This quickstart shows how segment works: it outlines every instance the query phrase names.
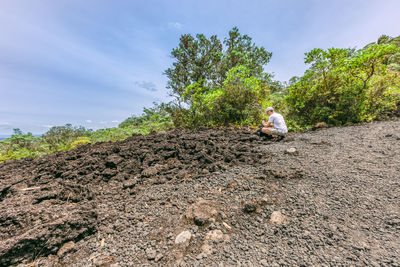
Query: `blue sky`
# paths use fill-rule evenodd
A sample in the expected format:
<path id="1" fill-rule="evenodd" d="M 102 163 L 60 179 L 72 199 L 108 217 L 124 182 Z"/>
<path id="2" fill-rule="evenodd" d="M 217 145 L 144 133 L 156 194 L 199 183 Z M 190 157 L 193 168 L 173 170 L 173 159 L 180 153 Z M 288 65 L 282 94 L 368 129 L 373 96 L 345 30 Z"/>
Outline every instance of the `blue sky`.
<path id="1" fill-rule="evenodd" d="M 0 0 L 0 134 L 11 134 L 14 127 L 37 134 L 46 132 L 51 126 L 69 123 L 95 129 L 115 126 L 132 114 L 140 114 L 143 107 L 152 105 L 154 101 L 168 101 L 167 78 L 161 73 L 172 65 L 171 50 L 178 45 L 179 35 L 187 33 L 203 33 L 209 36 L 215 33 L 222 40 L 233 26 L 237 26 L 241 33 L 250 35 L 256 44 L 264 47 L 274 55 L 266 68 L 266 72 L 275 73 L 275 79 L 284 81 L 295 75 L 302 75 L 307 66 L 303 63 L 304 53 L 313 48 L 346 47 L 361 47 L 377 39 L 382 34 L 400 36 L 400 0 L 339 0 L 335 1 L 311 0 L 298 0 L 196 1 L 106 0 Z"/>

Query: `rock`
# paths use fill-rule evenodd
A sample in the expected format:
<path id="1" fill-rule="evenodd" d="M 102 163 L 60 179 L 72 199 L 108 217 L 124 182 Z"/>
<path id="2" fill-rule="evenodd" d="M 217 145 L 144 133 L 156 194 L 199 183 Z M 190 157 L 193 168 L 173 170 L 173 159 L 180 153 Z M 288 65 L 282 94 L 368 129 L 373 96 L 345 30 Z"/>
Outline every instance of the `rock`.
<path id="1" fill-rule="evenodd" d="M 231 230 L 233 228 L 226 223 L 227 222 L 222 222 L 222 224 L 227 230 Z"/>
<path id="2" fill-rule="evenodd" d="M 109 179 L 117 174 L 117 170 L 113 168 L 109 168 L 105 169 L 102 173 L 103 178 L 104 177 L 106 181 L 109 180 Z"/>
<path id="3" fill-rule="evenodd" d="M 160 254 L 157 254 L 154 260 L 156 262 L 160 261 L 164 256 L 162 253 L 158 253 Z"/>
<path id="4" fill-rule="evenodd" d="M 93 260 L 93 265 L 97 267 L 110 267 L 111 265 L 111 264 L 115 263 L 115 261 L 113 257 L 106 255 L 102 255 L 104 256 L 100 256 L 94 259 Z"/>
<path id="5" fill-rule="evenodd" d="M 189 220 L 192 220 L 196 225 L 201 226 L 211 222 L 213 220 L 215 221 L 218 216 L 216 205 L 214 202 L 208 201 L 203 199 L 199 199 L 196 203 L 192 204 L 185 213 L 185 217 Z"/>
<path id="6" fill-rule="evenodd" d="M 175 244 L 181 244 L 186 242 L 190 240 L 191 236 L 192 235 L 190 231 L 184 231 L 180 233 L 175 239 Z"/>
<path id="7" fill-rule="evenodd" d="M 200 260 L 204 258 L 207 258 L 207 253 L 203 252 L 199 254 L 198 254 L 196 258 L 198 260 Z"/>
<path id="8" fill-rule="evenodd" d="M 154 260 L 156 258 L 157 254 L 156 250 L 152 249 L 153 248 L 148 248 L 146 251 L 147 259 L 150 260 Z"/>
<path id="9" fill-rule="evenodd" d="M 219 241 L 223 240 L 224 236 L 222 231 L 220 230 L 213 230 L 209 232 L 208 232 L 205 237 L 205 240 L 215 241 Z"/>
<path id="10" fill-rule="evenodd" d="M 213 250 L 211 245 L 207 243 L 209 242 L 205 241 L 202 246 L 201 248 L 203 253 L 205 253 L 209 255 L 213 253 L 212 252 Z"/>
<path id="11" fill-rule="evenodd" d="M 143 170 L 141 174 L 142 176 L 147 177 L 152 176 L 158 174 L 159 170 L 158 170 L 157 166 L 151 166 L 153 167 L 149 167 Z"/>
<path id="12" fill-rule="evenodd" d="M 111 169 L 117 168 L 117 165 L 123 160 L 120 156 L 116 155 L 110 155 L 112 156 L 108 156 L 105 161 L 105 166 L 108 168 L 113 168 Z"/>
<path id="13" fill-rule="evenodd" d="M 23 225 L 21 218 L 28 218 L 32 219 L 41 218 L 41 224 L 28 224 L 30 228 L 24 231 L 16 232 L 12 238 L 6 239 L 6 242 L 0 242 L 0 266 L 4 266 L 15 265 L 35 256 L 35 248 L 40 247 L 44 251 L 52 251 L 55 255 L 60 248 L 60 245 L 78 238 L 83 238 L 95 232 L 97 220 L 97 216 L 90 202 L 85 202 L 85 205 L 69 206 L 62 202 L 59 204 L 44 204 L 40 210 L 35 205 L 32 197 L 27 199 L 21 197 L 15 200 L 15 207 L 2 216 L 1 221 L 5 218 L 17 225 Z M 26 249 L 26 243 L 28 239 L 31 244 L 35 244 L 32 249 Z M 53 218 L 57 215 L 57 219 Z"/>
<path id="14" fill-rule="evenodd" d="M 288 219 L 288 218 L 282 214 L 282 213 L 278 211 L 273 211 L 275 212 L 272 212 L 270 219 L 270 223 L 277 225 L 279 225 L 289 220 Z"/>
<path id="15" fill-rule="evenodd" d="M 223 242 L 230 242 L 230 238 L 229 235 L 223 233 L 221 230 L 216 229 L 211 231 L 210 231 L 206 234 L 201 250 L 202 248 L 203 253 L 205 253 L 208 255 L 212 254 L 214 252 L 212 244 L 215 244 Z"/>
<path id="16" fill-rule="evenodd" d="M 266 195 L 262 197 L 261 202 L 264 205 L 272 205 L 277 203 L 277 199 L 271 197 L 267 195 Z"/>
<path id="17" fill-rule="evenodd" d="M 295 156 L 299 155 L 299 153 L 297 149 L 293 147 L 286 149 L 284 153 L 287 154 L 291 155 L 295 155 Z"/>
<path id="18" fill-rule="evenodd" d="M 135 177 L 132 179 L 131 179 L 123 181 L 123 187 L 124 189 L 128 188 L 132 188 L 137 184 L 137 180 L 139 180 Z"/>
<path id="19" fill-rule="evenodd" d="M 260 212 L 261 212 L 261 207 L 259 205 L 258 201 L 254 200 L 248 200 L 250 201 L 246 201 L 243 205 L 243 211 L 247 213 Z"/>
<path id="20" fill-rule="evenodd" d="M 57 256 L 60 257 L 65 256 L 63 255 L 70 251 L 74 249 L 75 245 L 76 244 L 72 241 L 68 241 L 70 242 L 65 243 L 59 250 L 57 253 Z"/>

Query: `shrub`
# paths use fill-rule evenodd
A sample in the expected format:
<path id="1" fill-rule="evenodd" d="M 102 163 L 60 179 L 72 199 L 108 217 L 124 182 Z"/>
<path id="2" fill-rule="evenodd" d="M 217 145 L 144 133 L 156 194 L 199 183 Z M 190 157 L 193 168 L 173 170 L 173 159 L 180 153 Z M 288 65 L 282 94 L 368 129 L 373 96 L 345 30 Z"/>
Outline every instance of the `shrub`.
<path id="1" fill-rule="evenodd" d="M 306 54 L 306 62 L 312 65 L 299 80 L 290 86 L 287 102 L 289 106 L 291 118 L 295 119 L 302 124 L 309 125 L 321 122 L 337 125 L 342 125 L 371 120 L 394 109 L 397 100 L 392 93 L 392 87 L 398 87 L 397 74 L 388 72 L 387 67 L 387 58 L 399 50 L 393 45 L 385 44 L 371 44 L 366 47 L 357 51 L 350 49 L 342 49 L 332 48 L 327 50 L 315 49 Z"/>

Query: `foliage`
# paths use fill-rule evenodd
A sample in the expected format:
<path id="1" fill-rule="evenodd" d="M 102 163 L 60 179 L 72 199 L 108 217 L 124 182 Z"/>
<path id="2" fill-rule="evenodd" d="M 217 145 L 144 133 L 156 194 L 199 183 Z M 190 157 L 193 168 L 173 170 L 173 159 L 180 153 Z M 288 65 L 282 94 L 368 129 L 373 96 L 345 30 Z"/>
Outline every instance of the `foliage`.
<path id="1" fill-rule="evenodd" d="M 137 128 L 139 127 L 144 129 L 145 128 L 149 130 L 149 132 L 154 131 L 161 131 L 170 129 L 173 127 L 173 123 L 171 119 L 169 110 L 171 105 L 164 103 L 158 104 L 153 102 L 153 107 L 149 108 L 144 108 L 143 113 L 139 116 L 132 116 L 128 118 L 119 124 L 119 128 L 124 128 L 133 127 Z"/>
<path id="2" fill-rule="evenodd" d="M 88 130 L 81 126 L 75 127 L 70 124 L 63 126 L 57 126 L 53 127 L 41 137 L 36 137 L 29 133 L 25 134 L 19 129 L 14 129 L 14 134 L 9 138 L 0 142 L 0 163 L 10 159 L 17 159 L 29 156 L 35 158 L 40 156 L 58 151 L 73 149 L 85 144 L 109 141 L 116 141 L 125 139 L 135 134 L 139 134 L 143 135 L 148 134 L 153 131 L 164 131 L 170 129 L 174 126 L 167 110 L 170 106 L 166 104 L 154 104 L 154 107 L 144 109 L 142 115 L 130 117 L 120 124 L 118 128 L 101 129 L 96 131 Z"/>
<path id="3" fill-rule="evenodd" d="M 191 85 L 198 86 L 204 88 L 220 88 L 226 79 L 228 71 L 234 67 L 241 65 L 245 66 L 249 70 L 251 75 L 260 79 L 268 79 L 263 72 L 263 66 L 268 63 L 272 55 L 262 47 L 257 47 L 249 36 L 240 34 L 238 28 L 234 27 L 229 33 L 229 37 L 224 40 L 225 49 L 223 49 L 223 45 L 216 35 L 211 36 L 208 40 L 203 34 L 197 34 L 195 38 L 189 34 L 181 35 L 178 47 L 172 50 L 171 56 L 176 60 L 171 67 L 164 71 L 169 80 L 168 86 L 177 100 L 177 104 L 180 108 L 182 103 L 191 104 L 186 101 L 191 98 L 186 88 Z"/>
<path id="4" fill-rule="evenodd" d="M 40 138 L 34 136 L 29 132 L 25 134 L 21 130 L 17 128 L 18 129 L 14 129 L 14 133 L 11 137 L 0 142 L 0 163 L 6 161 L 4 160 L 23 158 L 21 157 L 35 156 L 41 154 L 43 147 L 40 146 Z"/>
<path id="5" fill-rule="evenodd" d="M 311 125 L 317 122 L 325 122 L 336 125 L 341 125 L 371 120 L 395 108 L 396 97 L 391 94 L 393 86 L 397 88 L 399 84 L 393 84 L 396 79 L 397 73 L 389 73 L 387 67 L 388 58 L 399 51 L 393 44 L 371 44 L 360 50 L 331 48 L 326 50 L 314 49 L 306 54 L 305 63 L 312 64 L 304 75 L 291 85 L 287 99 L 290 111 L 291 118 L 296 120 L 305 125 Z"/>
<path id="6" fill-rule="evenodd" d="M 305 63 L 311 64 L 302 77 L 292 77 L 288 84 L 273 80 L 271 75 L 264 72 L 263 66 L 269 62 L 272 54 L 261 47 L 257 47 L 249 36 L 240 34 L 236 27 L 229 32 L 229 36 L 222 43 L 215 35 L 208 38 L 201 34 L 194 37 L 188 34 L 181 36 L 179 46 L 171 51 L 172 56 L 176 61 L 165 73 L 169 79 L 168 86 L 176 98 L 174 102 L 157 104 L 143 110 L 142 115 L 129 117 L 116 128 L 102 129 L 95 131 L 69 125 L 53 127 L 41 137 L 36 137 L 29 133 L 24 133 L 19 129 L 14 129 L 14 134 L 9 138 L 0 142 L 0 163 L 6 160 L 27 157 L 33 158 L 58 151 L 72 149 L 91 143 L 122 140 L 136 134 L 144 135 L 154 131 L 164 131 L 176 127 L 194 128 L 199 126 L 242 125 L 258 125 L 265 115 L 263 108 L 271 105 L 284 116 L 289 130 L 294 131 L 308 129 L 318 122 L 324 122 L 334 125 L 342 125 L 384 118 L 399 112 L 400 104 L 400 37 L 381 36 L 376 43 L 372 43 L 359 50 L 335 48 L 325 49 L 313 49 L 305 54 Z"/>
<path id="7" fill-rule="evenodd" d="M 73 149 L 78 147 L 79 146 L 91 143 L 90 139 L 88 138 L 90 137 L 83 136 L 82 137 L 78 137 L 76 140 L 71 143 L 70 148 Z"/>
<path id="8" fill-rule="evenodd" d="M 185 124 L 183 126 L 191 128 L 202 125 L 211 126 L 233 124 L 250 125 L 259 124 L 261 120 L 262 109 L 267 103 L 269 91 L 268 87 L 263 80 L 255 78 L 247 67 L 240 65 L 229 70 L 227 76 L 221 87 L 217 87 L 211 88 L 202 86 L 202 82 L 192 84 L 187 87 L 182 95 L 182 100 L 191 104 L 184 115 L 187 119 L 180 122 Z"/>
<path id="9" fill-rule="evenodd" d="M 222 90 L 211 91 L 206 97 L 206 104 L 211 110 L 212 119 L 217 124 L 240 123 L 238 124 L 252 125 L 259 124 L 262 119 L 263 109 L 267 104 L 268 102 L 269 89 L 264 81 L 253 76 L 250 70 L 244 66 L 240 65 L 232 68 L 228 73 L 227 77 L 223 84 Z"/>
<path id="10" fill-rule="evenodd" d="M 82 126 L 74 127 L 70 124 L 66 124 L 65 126 L 54 126 L 47 132 L 42 136 L 43 141 L 49 146 L 49 150 L 53 152 L 71 149 L 71 145 L 78 137 L 87 136 L 91 133 Z"/>
<path id="11" fill-rule="evenodd" d="M 279 83 L 273 83 L 269 74 L 264 73 L 264 65 L 269 62 L 272 54 L 263 47 L 258 47 L 252 42 L 252 38 L 239 32 L 238 28 L 234 27 L 229 33 L 222 43 L 215 34 L 208 39 L 202 34 L 198 34 L 195 38 L 187 34 L 181 36 L 179 46 L 171 51 L 171 55 L 176 60 L 171 68 L 167 69 L 165 73 L 169 79 L 168 86 L 172 91 L 172 95 L 176 96 L 176 101 L 170 104 L 169 111 L 175 125 L 191 128 L 202 125 L 210 126 L 233 123 L 238 124 L 255 124 L 260 119 L 262 107 L 267 100 L 268 84 L 272 85 L 277 91 L 281 88 Z"/>

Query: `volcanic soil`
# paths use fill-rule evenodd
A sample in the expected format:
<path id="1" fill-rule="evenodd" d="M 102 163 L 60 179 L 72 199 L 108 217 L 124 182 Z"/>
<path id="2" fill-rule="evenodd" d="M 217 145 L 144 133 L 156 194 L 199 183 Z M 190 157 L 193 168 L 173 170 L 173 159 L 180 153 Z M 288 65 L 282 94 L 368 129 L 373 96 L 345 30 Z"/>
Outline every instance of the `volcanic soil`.
<path id="1" fill-rule="evenodd" d="M 0 266 L 200 266 L 312 266 L 316 265 L 387 266 L 400 266 L 400 119 L 340 128 L 328 128 L 307 132 L 290 134 L 282 142 L 271 142 L 258 137 L 249 131 L 234 129 L 229 130 L 199 129 L 195 131 L 176 130 L 144 136 L 133 136 L 124 141 L 113 143 L 109 142 L 83 146 L 71 151 L 61 152 L 34 160 L 24 159 L 0 164 Z"/>

